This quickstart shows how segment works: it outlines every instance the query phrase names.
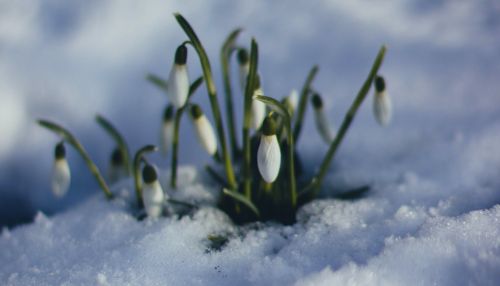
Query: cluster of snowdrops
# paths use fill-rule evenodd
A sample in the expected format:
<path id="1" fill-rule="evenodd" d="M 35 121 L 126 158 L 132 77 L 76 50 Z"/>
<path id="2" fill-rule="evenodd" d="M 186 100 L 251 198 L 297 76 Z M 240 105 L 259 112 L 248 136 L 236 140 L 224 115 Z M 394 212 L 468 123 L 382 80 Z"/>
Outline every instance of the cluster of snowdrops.
<path id="1" fill-rule="evenodd" d="M 274 220 L 284 223 L 293 223 L 297 209 L 317 196 L 331 162 L 361 104 L 367 96 L 371 86 L 374 85 L 373 109 L 376 120 L 385 127 L 391 120 L 391 102 L 386 90 L 385 80 L 378 72 L 387 49 L 382 45 L 367 77 L 338 129 L 334 130 L 328 121 L 323 109 L 323 100 L 312 84 L 318 70 L 317 66 L 312 67 L 300 92 L 292 90 L 289 95 L 280 100 L 264 95 L 258 70 L 258 44 L 253 38 L 249 49 L 236 43 L 242 29 L 237 29 L 230 33 L 223 45 L 220 53 L 226 105 L 225 125 L 222 117 L 209 59 L 200 40 L 190 25 L 182 15 L 175 13 L 175 18 L 188 37 L 175 51 L 172 67 L 167 81 L 155 75 L 147 76 L 150 81 L 166 92 L 170 101 L 164 112 L 159 143 L 163 153 L 171 153 L 170 186 L 174 191 L 177 187 L 177 169 L 180 119 L 185 113 L 189 116 L 200 143 L 204 150 L 213 157 L 215 166 L 207 166 L 206 170 L 220 186 L 221 193 L 216 206 L 225 211 L 237 224 L 258 220 Z M 63 139 L 56 145 L 52 184 L 52 190 L 56 196 L 64 196 L 70 185 L 70 170 L 65 154 L 65 143 L 72 145 L 82 156 L 108 199 L 114 198 L 105 180 L 112 183 L 129 176 L 134 176 L 137 209 L 144 209 L 148 217 L 157 217 L 163 215 L 169 204 L 176 203 L 189 205 L 193 202 L 181 202 L 170 199 L 159 182 L 157 168 L 147 160 L 148 153 L 158 150 L 154 144 L 141 147 L 131 158 L 127 144 L 120 132 L 105 117 L 97 115 L 97 122 L 115 139 L 117 147 L 112 154 L 106 180 L 77 139 L 68 130 L 57 124 L 46 120 L 38 120 L 39 124 L 57 133 Z M 308 177 L 303 172 L 295 146 L 301 132 L 306 110 L 309 103 L 312 107 L 317 130 L 323 140 L 329 147 L 316 173 Z M 243 95 L 242 141 L 239 145 L 234 109 L 230 62 L 232 58 L 237 58 L 240 88 Z M 214 126 L 198 104 L 191 102 L 191 96 L 201 85 L 205 85 L 209 98 Z M 191 82 L 187 68 L 188 47 L 192 47 L 200 60 L 203 75 Z"/>

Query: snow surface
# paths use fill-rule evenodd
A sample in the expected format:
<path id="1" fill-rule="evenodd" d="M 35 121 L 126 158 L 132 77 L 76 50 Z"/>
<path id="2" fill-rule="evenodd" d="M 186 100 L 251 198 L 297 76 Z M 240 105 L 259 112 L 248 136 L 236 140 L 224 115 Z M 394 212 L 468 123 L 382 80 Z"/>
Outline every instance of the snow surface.
<path id="1" fill-rule="evenodd" d="M 497 285 L 500 280 L 500 80 L 500 22 L 498 1 L 334 1 L 271 1 L 152 1 L 145 4 L 134 1 L 0 1 L 0 215 L 2 226 L 35 219 L 33 223 L 3 229 L 0 238 L 0 283 L 4 285 L 284 285 Z M 68 197 L 58 201 L 50 195 L 50 172 L 55 136 L 33 124 L 37 117 L 48 117 L 67 126 L 76 133 L 103 171 L 114 145 L 92 120 L 95 113 L 103 113 L 124 133 L 133 151 L 157 140 L 165 97 L 143 79 L 148 71 L 167 77 L 174 49 L 185 38 L 171 13 L 181 11 L 196 29 L 212 60 L 217 82 L 220 86 L 218 50 L 227 33 L 238 24 L 246 29 L 239 43 L 247 43 L 252 35 L 257 38 L 261 52 L 260 69 L 266 94 L 279 98 L 302 84 L 309 68 L 317 62 L 321 67 L 314 87 L 323 93 L 326 113 L 336 129 L 365 76 L 378 48 L 384 42 L 390 47 L 381 72 L 387 79 L 394 110 L 393 123 L 387 128 L 378 127 L 371 113 L 371 97 L 363 105 L 338 153 L 324 186 L 321 200 L 310 203 L 300 211 L 296 225 L 256 224 L 237 229 L 224 214 L 210 207 L 218 192 L 200 168 L 211 159 L 198 146 L 188 120 L 182 122 L 180 163 L 197 165 L 180 169 L 181 199 L 199 198 L 205 206 L 187 216 L 138 221 L 129 204 L 133 199 L 130 180 L 113 186 L 113 192 L 122 194 L 118 200 L 107 202 L 76 153 L 67 151 L 74 178 Z M 327 148 L 316 133 L 310 109 L 305 131 L 298 146 L 307 169 L 313 172 Z M 372 186 L 367 196 L 357 201 L 332 200 L 331 194 L 364 185 Z M 221 250 L 209 250 L 209 235 L 230 236 Z M 201 74 L 196 60 L 190 56 L 190 76 Z M 204 90 L 193 98 L 209 111 Z M 164 169 L 169 161 L 158 156 L 152 160 Z M 168 186 L 165 169 L 162 183 Z"/>

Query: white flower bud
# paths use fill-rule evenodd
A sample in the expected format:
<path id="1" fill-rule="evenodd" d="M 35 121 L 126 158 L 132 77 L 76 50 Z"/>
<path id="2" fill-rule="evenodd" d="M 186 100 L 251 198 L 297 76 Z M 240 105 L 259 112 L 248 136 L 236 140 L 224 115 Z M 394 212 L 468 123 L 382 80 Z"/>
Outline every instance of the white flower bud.
<path id="1" fill-rule="evenodd" d="M 214 130 L 210 122 L 204 114 L 200 107 L 197 105 L 193 105 L 190 110 L 191 116 L 195 129 L 198 139 L 202 146 L 207 152 L 208 154 L 213 156 L 217 151 L 217 142 Z"/>
<path id="2" fill-rule="evenodd" d="M 169 104 L 165 110 L 162 124 L 160 134 L 160 145 L 161 151 L 163 155 L 167 155 L 168 151 L 169 150 L 172 143 L 174 132 L 174 113 L 173 106 Z"/>
<path id="3" fill-rule="evenodd" d="M 247 79 L 249 72 L 250 66 L 248 52 L 244 49 L 239 49 L 237 54 L 239 66 L 239 80 L 241 88 L 243 93 L 245 92 Z"/>
<path id="4" fill-rule="evenodd" d="M 285 104 L 291 113 L 290 112 L 290 116 L 293 116 L 297 108 L 298 104 L 298 97 L 299 97 L 298 93 L 296 89 L 292 89 L 290 93 L 285 99 Z"/>
<path id="5" fill-rule="evenodd" d="M 57 197 L 63 197 L 68 191 L 71 179 L 71 175 L 69 166 L 65 157 L 65 149 L 62 142 L 57 144 L 55 148 L 55 159 L 53 167 L 52 176 L 52 188 L 53 194 Z"/>
<path id="6" fill-rule="evenodd" d="M 375 91 L 373 105 L 373 109 L 375 117 L 378 123 L 382 126 L 386 126 L 390 123 L 392 115 L 392 103 L 390 98 L 386 90 L 386 84 L 384 78 L 381 76 L 377 76 L 374 81 L 375 85 Z"/>
<path id="7" fill-rule="evenodd" d="M 143 169 L 142 174 L 144 184 L 142 190 L 142 197 L 145 209 L 148 216 L 154 218 L 158 217 L 163 213 L 163 209 L 164 203 L 166 197 L 160 184 L 157 177 L 157 173 L 154 167 L 150 165 L 146 165 Z"/>
<path id="8" fill-rule="evenodd" d="M 180 45 L 177 49 L 175 57 L 175 61 L 170 72 L 167 88 L 167 92 L 171 102 L 175 107 L 179 108 L 184 106 L 186 102 L 189 92 L 190 85 L 189 80 L 188 72 L 186 63 L 187 57 L 187 49 L 184 45 Z"/>
<path id="9" fill-rule="evenodd" d="M 270 117 L 266 117 L 266 118 L 263 124 L 261 139 L 257 154 L 257 158 L 258 168 L 260 173 L 262 177 L 267 183 L 271 183 L 275 181 L 279 173 L 281 162 L 281 156 L 280 147 L 277 139 L 276 132 L 276 128 L 274 120 Z"/>
<path id="10" fill-rule="evenodd" d="M 111 183 L 114 183 L 118 181 L 127 176 L 127 168 L 124 164 L 123 156 L 119 148 L 116 148 L 112 153 L 110 163 L 110 165 L 108 169 L 108 177 Z"/>
<path id="11" fill-rule="evenodd" d="M 334 139 L 334 133 L 324 112 L 323 107 L 323 103 L 321 98 L 319 94 L 314 94 L 311 98 L 314 111 L 315 120 L 316 126 L 318 131 L 325 143 L 330 144 Z"/>
<path id="12" fill-rule="evenodd" d="M 251 108 L 252 114 L 252 126 L 255 130 L 259 130 L 263 122 L 266 117 L 266 107 L 265 103 L 255 99 L 252 99 L 252 104 Z M 262 91 L 261 89 L 257 89 L 254 93 L 254 95 L 263 95 Z"/>

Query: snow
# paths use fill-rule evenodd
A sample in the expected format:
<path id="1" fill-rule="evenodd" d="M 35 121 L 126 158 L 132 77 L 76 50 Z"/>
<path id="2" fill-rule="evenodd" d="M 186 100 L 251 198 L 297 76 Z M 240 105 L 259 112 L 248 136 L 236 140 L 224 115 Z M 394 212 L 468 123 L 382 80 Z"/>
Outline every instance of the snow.
<path id="1" fill-rule="evenodd" d="M 7 285 L 348 285 L 497 285 L 500 280 L 500 116 L 499 94 L 500 6 L 494 1 L 441 1 L 423 4 L 419 1 L 317 1 L 314 6 L 308 1 L 246 1 L 184 1 L 180 3 L 153 1 L 139 5 L 134 1 L 54 1 L 0 2 L 0 161 L 0 224 L 5 225 L 0 233 L 0 284 Z M 189 120 L 182 121 L 179 188 L 175 193 L 168 186 L 168 158 L 151 156 L 161 169 L 161 183 L 169 195 L 180 200 L 196 201 L 201 208 L 186 215 L 140 220 L 131 204 L 135 201 L 132 182 L 128 179 L 111 186 L 118 198 L 108 203 L 74 151 L 67 150 L 73 181 L 67 197 L 59 201 L 50 195 L 50 170 L 53 147 L 58 138 L 33 124 L 37 117 L 48 117 L 72 129 L 104 171 L 113 145 L 92 120 L 96 112 L 106 115 L 124 134 L 133 150 L 156 141 L 166 97 L 143 79 L 148 71 L 166 77 L 172 60 L 170 55 L 185 38 L 171 14 L 179 10 L 195 27 L 211 58 L 217 83 L 221 87 L 217 56 L 221 42 L 233 26 L 246 27 L 240 43 L 247 43 L 252 35 L 259 41 L 264 92 L 278 98 L 301 86 L 309 68 L 317 62 L 321 67 L 314 87 L 323 94 L 325 113 L 335 129 L 367 73 L 378 48 L 385 42 L 389 48 L 382 70 L 393 102 L 394 119 L 387 128 L 378 127 L 371 111 L 371 95 L 363 105 L 343 143 L 327 177 L 320 199 L 304 206 L 297 215 L 298 222 L 290 227 L 270 222 L 236 227 L 225 214 L 212 207 L 220 192 L 202 168 L 210 159 L 197 144 Z M 311 108 L 298 148 L 307 171 L 313 172 L 327 148 L 315 131 Z M 334 199 L 331 195 L 365 185 L 372 187 L 365 197 L 354 201 Z M 202 74 L 190 49 L 190 77 Z M 195 95 L 195 102 L 210 110 L 204 90 Z M 209 237 L 221 240 L 218 248 Z"/>

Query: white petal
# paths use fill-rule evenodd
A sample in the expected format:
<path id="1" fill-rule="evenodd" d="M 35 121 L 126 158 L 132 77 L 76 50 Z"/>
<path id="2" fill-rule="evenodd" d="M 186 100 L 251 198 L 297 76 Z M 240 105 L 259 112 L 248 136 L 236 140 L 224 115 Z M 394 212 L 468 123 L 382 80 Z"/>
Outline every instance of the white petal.
<path id="1" fill-rule="evenodd" d="M 298 102 L 298 96 L 299 98 L 298 91 L 296 89 L 292 89 L 288 97 L 289 102 L 294 112 L 297 110 Z"/>
<path id="2" fill-rule="evenodd" d="M 262 102 L 254 99 L 252 99 L 252 107 L 251 105 L 252 111 L 252 127 L 256 130 L 258 130 L 261 126 L 266 116 L 266 107 L 265 103 Z M 255 94 L 257 94 L 258 90 L 256 90 Z"/>
<path id="3" fill-rule="evenodd" d="M 185 105 L 188 96 L 189 90 L 189 78 L 187 69 L 187 65 L 180 65 L 174 64 L 170 72 L 168 83 L 167 90 L 168 95 L 173 105 L 179 108 Z"/>
<path id="4" fill-rule="evenodd" d="M 278 143 L 277 139 L 275 135 L 269 136 L 262 135 L 260 144 L 258 149 L 257 158 L 258 168 L 261 175 L 266 182 L 271 183 L 275 181 L 279 173 L 280 166 L 281 162 L 281 156 L 280 147 Z"/>
<path id="5" fill-rule="evenodd" d="M 69 166 L 66 159 L 56 159 L 53 166 L 52 179 L 52 189 L 53 193 L 56 197 L 60 197 L 64 196 L 67 192 L 70 184 L 71 179 L 71 175 Z"/>
<path id="6" fill-rule="evenodd" d="M 194 124 L 197 136 L 202 146 L 207 152 L 208 154 L 213 155 L 217 152 L 217 142 L 214 130 L 211 124 L 208 120 L 204 114 L 202 116 L 194 120 Z"/>
<path id="7" fill-rule="evenodd" d="M 316 128 L 317 126 L 318 131 L 325 142 L 325 143 L 330 144 L 334 139 L 334 132 L 333 132 L 322 108 L 314 109 Z"/>
<path id="8" fill-rule="evenodd" d="M 244 94 L 246 87 L 246 83 L 249 71 L 249 64 L 247 63 L 248 64 L 239 65 L 239 80 L 242 91 Z"/>
<path id="9" fill-rule="evenodd" d="M 387 126 L 389 123 L 391 119 L 392 115 L 392 104 L 390 98 L 387 93 L 387 92 L 384 91 L 379 93 L 377 91 L 375 94 L 373 104 L 373 109 L 375 117 L 378 123 L 383 126 Z"/>
<path id="10" fill-rule="evenodd" d="M 161 151 L 163 155 L 167 155 L 172 143 L 174 131 L 174 124 L 173 122 L 169 120 L 162 123 L 162 125 L 160 137 L 160 145 Z"/>
<path id="11" fill-rule="evenodd" d="M 150 184 L 144 184 L 142 192 L 142 197 L 147 215 L 150 217 L 158 217 L 162 214 L 163 210 L 163 206 L 165 198 L 166 197 L 161 186 L 157 180 Z"/>

